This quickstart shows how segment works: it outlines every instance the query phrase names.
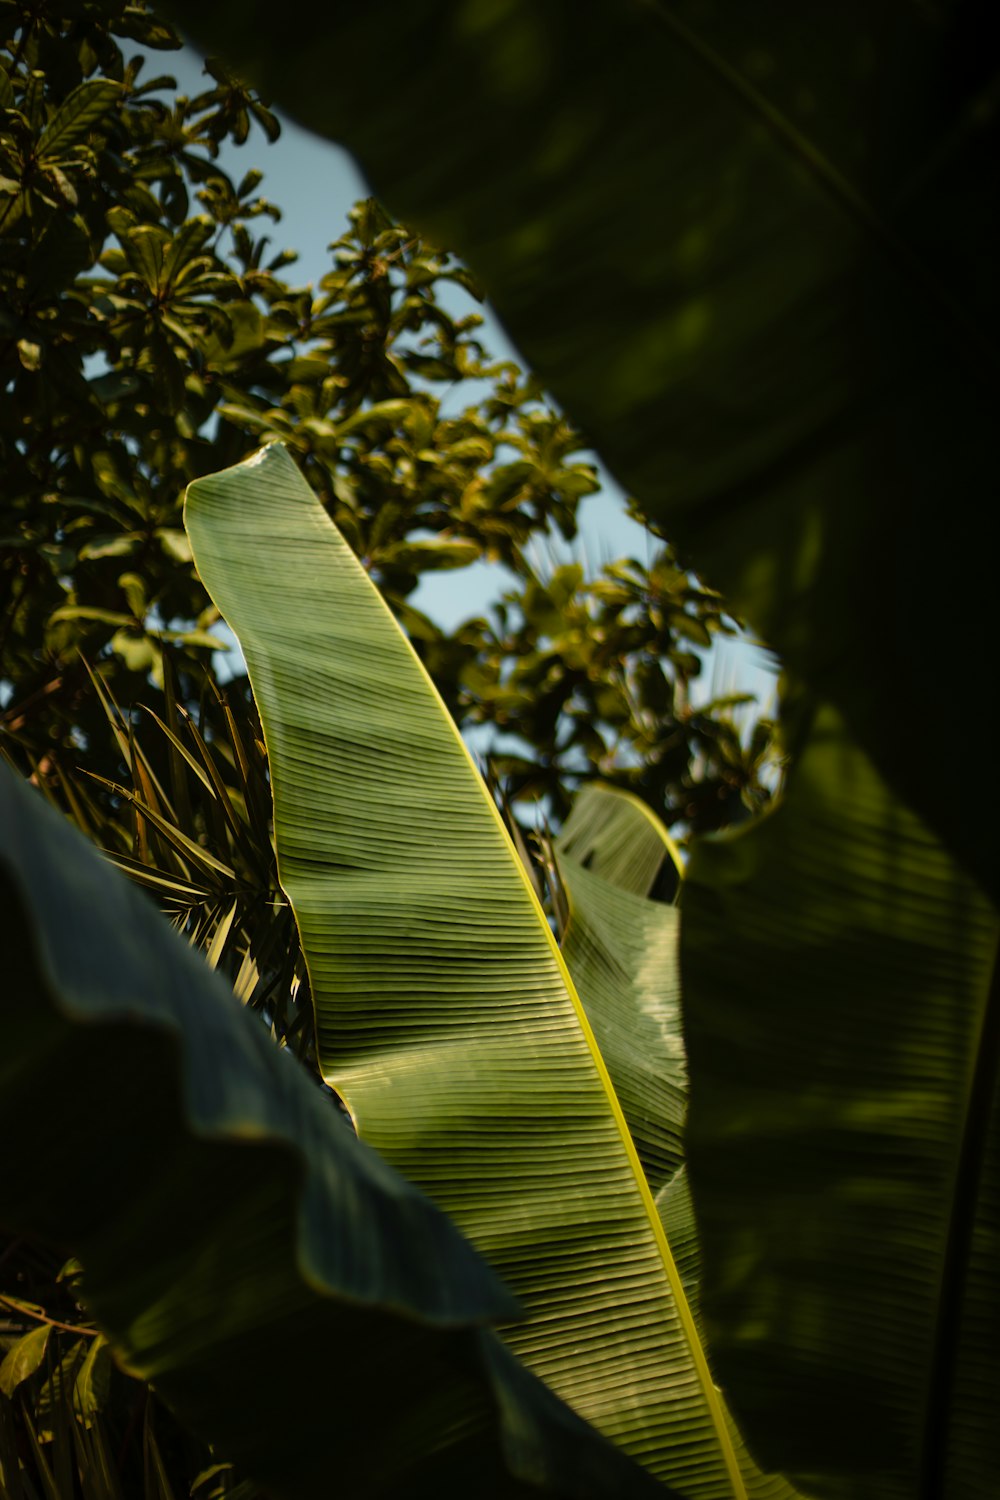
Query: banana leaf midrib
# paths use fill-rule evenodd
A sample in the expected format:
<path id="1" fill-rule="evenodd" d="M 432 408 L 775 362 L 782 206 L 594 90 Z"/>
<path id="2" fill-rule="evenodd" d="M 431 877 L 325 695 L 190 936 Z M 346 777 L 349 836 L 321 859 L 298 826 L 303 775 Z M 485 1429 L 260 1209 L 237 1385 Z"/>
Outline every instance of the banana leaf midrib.
<path id="1" fill-rule="evenodd" d="M 484 799 L 499 836 L 504 845 L 566 989 L 624 1147 L 662 1262 L 715 1427 L 733 1489 L 734 1500 L 746 1500 L 744 1487 L 732 1449 L 730 1437 L 684 1287 L 672 1255 L 658 1211 L 615 1090 L 575 986 L 527 872 L 515 848 L 494 800 L 487 795 Z M 380 594 L 374 595 L 389 627 L 399 633 L 424 684 L 473 776 L 481 778 L 472 756 L 431 677 Z M 337 1073 L 327 1074 L 323 1064 L 321 1016 L 316 1012 L 319 1061 L 328 1085 L 337 1088 Z M 296 902 L 283 876 L 280 844 L 277 851 L 278 875 L 294 910 Z M 268 747 L 268 713 L 263 703 L 258 704 L 265 743 Z M 350 554 L 358 572 L 370 583 L 359 561 Z M 306 941 L 300 930 L 307 969 L 310 963 Z M 316 1005 L 316 986 L 310 983 L 314 1009 Z M 634 799 L 646 816 L 651 816 L 639 799 Z M 276 810 L 280 784 L 275 784 Z M 252 673 L 248 652 L 248 670 Z"/>

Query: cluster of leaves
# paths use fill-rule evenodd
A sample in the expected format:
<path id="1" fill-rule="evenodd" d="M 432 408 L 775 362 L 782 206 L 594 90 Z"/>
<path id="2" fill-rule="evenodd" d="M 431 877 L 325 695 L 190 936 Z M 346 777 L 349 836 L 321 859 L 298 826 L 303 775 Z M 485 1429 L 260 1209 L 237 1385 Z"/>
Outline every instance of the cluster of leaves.
<path id="1" fill-rule="evenodd" d="M 694 707 L 689 686 L 703 666 L 695 647 L 709 648 L 714 634 L 730 632 L 720 599 L 681 569 L 670 545 L 661 543 L 648 567 L 631 557 L 608 564 L 590 580 L 579 563 L 558 565 L 548 577 L 528 576 L 521 591 L 507 593 L 485 627 L 486 650 L 479 648 L 461 668 L 459 706 L 465 721 L 512 732 L 519 739 L 498 744 L 490 762 L 513 798 L 543 798 L 558 822 L 569 812 L 571 786 L 593 774 L 638 794 L 670 824 L 681 821 L 704 832 L 742 821 L 766 803 L 768 793 L 767 769 L 774 761 L 773 725 L 760 718 L 746 737 L 733 711 L 749 701 L 738 693 Z"/>
<path id="2" fill-rule="evenodd" d="M 171 645 L 183 702 L 197 702 L 212 668 L 216 614 L 194 573 L 178 510 L 186 483 L 279 436 L 297 453 L 310 482 L 407 627 L 459 722 L 500 727 L 548 771 L 543 783 L 558 813 L 578 778 L 599 773 L 632 782 L 651 737 L 673 744 L 642 788 L 667 817 L 715 827 L 741 795 L 752 805 L 761 784 L 724 717 L 691 714 L 685 688 L 701 665 L 689 647 L 728 627 L 718 602 L 667 560 L 626 566 L 638 592 L 656 606 L 622 611 L 606 596 L 616 579 L 552 581 L 566 617 L 553 628 L 525 549 L 555 533 L 575 539 L 579 501 L 598 487 L 577 432 L 512 365 L 491 363 L 479 341 L 468 273 L 368 201 L 334 245 L 332 269 L 314 290 L 285 280 L 291 252 L 271 253 L 269 233 L 280 210 L 259 195 L 259 170 L 234 180 L 219 162 L 222 144 L 245 142 L 254 123 L 272 138 L 279 125 L 267 108 L 220 64 L 208 64 L 211 86 L 194 99 L 178 95 L 169 75 L 146 79 L 149 53 L 178 46 L 175 33 L 141 4 L 49 3 L 0 8 L 0 450 L 6 482 L 0 552 L 2 726 L 28 768 L 56 784 L 72 779 L 80 765 L 113 780 L 122 770 L 81 658 L 94 662 L 121 704 L 147 701 L 163 715 L 163 643 Z M 464 567 L 483 557 L 506 564 L 518 581 L 502 611 L 445 633 L 412 604 L 418 582 L 431 571 Z M 583 664 L 574 638 L 579 616 L 599 600 L 605 637 L 598 653 Z M 513 791 L 533 795 L 540 785 L 511 765 Z M 453 394 L 471 381 L 478 397 L 459 409 Z M 509 681 L 512 651 L 527 658 L 516 683 Z M 125 58 L 124 41 L 139 42 L 148 55 Z M 605 711 L 608 720 L 590 732 L 582 718 Z"/>
<path id="3" fill-rule="evenodd" d="M 113 1360 L 105 1339 L 76 1298 L 81 1267 L 75 1260 L 61 1262 L 51 1250 L 20 1238 L 9 1241 L 0 1258 L 0 1491 L 6 1500 L 124 1500 L 133 1494 L 147 1500 L 173 1500 L 179 1492 L 196 1500 L 256 1500 L 258 1487 L 234 1478 L 231 1467 L 181 1426 L 146 1382 L 131 1377 Z"/>

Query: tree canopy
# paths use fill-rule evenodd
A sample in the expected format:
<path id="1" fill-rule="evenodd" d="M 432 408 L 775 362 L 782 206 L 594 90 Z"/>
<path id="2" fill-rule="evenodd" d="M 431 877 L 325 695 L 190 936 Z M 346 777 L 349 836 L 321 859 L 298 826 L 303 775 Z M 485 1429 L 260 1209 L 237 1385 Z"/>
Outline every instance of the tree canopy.
<path id="1" fill-rule="evenodd" d="M 389 218 L 374 201 L 360 206 L 332 249 L 330 269 L 316 288 L 295 283 L 293 256 L 271 249 L 279 208 L 261 196 L 258 165 L 234 178 L 219 161 L 222 145 L 240 144 L 266 167 L 266 141 L 281 129 L 271 110 L 220 63 L 209 63 L 205 91 L 188 99 L 156 65 L 180 44 L 174 30 L 144 5 L 6 5 L 0 15 L 0 379 L 0 454 L 4 467 L 0 665 L 5 743 L 54 787 L 85 769 L 114 776 L 119 760 L 86 670 L 90 663 L 123 706 L 142 701 L 162 710 L 162 652 L 169 651 L 183 701 L 197 703 L 212 669 L 215 614 L 194 573 L 178 513 L 185 484 L 280 436 L 301 458 L 306 475 L 408 629 L 461 725 L 484 724 L 506 735 L 497 767 L 515 797 L 545 796 L 557 819 L 578 779 L 596 774 L 634 786 L 669 820 L 717 827 L 767 796 L 759 775 L 768 736 L 747 749 L 727 715 L 693 709 L 689 689 L 715 634 L 730 627 L 722 602 L 682 568 L 662 540 L 647 559 L 618 559 L 588 578 L 579 563 L 541 570 L 531 544 L 577 536 L 579 502 L 598 487 L 581 438 L 530 377 L 489 357 L 479 337 L 475 283 L 455 259 Z M 422 575 L 488 558 L 506 564 L 518 582 L 503 604 L 445 633 L 409 602 Z M 473 294 L 460 315 L 439 294 L 450 283 Z"/>

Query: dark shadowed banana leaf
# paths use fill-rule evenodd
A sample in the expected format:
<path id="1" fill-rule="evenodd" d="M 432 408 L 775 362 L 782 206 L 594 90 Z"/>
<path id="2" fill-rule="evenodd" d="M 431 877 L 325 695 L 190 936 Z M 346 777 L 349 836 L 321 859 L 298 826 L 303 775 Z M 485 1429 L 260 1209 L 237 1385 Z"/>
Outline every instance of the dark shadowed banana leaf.
<path id="1" fill-rule="evenodd" d="M 981 892 L 846 737 L 837 714 L 820 714 L 782 806 L 746 831 L 699 846 L 683 891 L 685 1030 L 693 1085 L 686 1147 L 704 1258 L 702 1304 L 717 1370 L 761 1459 L 800 1473 L 803 1487 L 840 1500 L 978 1500 L 994 1492 L 1000 1463 L 1000 1200 L 997 1075 L 1000 1058 L 1000 1000 L 996 978 L 996 914 Z"/>
<path id="2" fill-rule="evenodd" d="M 514 1300 L 443 1215 L 345 1126 L 335 1109 L 136 890 L 4 767 L 0 771 L 0 931 L 6 972 L 0 1000 L 0 1225 L 72 1250 L 83 1260 L 85 1298 L 128 1370 L 147 1378 L 181 1416 L 277 1496 L 312 1497 L 334 1489 L 356 1496 L 639 1496 L 665 1493 L 522 1369 L 485 1324 L 517 1313 Z"/>

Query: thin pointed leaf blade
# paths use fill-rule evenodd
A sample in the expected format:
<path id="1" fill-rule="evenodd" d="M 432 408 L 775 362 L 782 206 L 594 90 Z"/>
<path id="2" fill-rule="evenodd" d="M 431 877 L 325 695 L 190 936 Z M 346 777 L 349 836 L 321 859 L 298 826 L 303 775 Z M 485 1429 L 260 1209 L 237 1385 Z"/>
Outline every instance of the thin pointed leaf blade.
<path id="1" fill-rule="evenodd" d="M 285 451 L 273 445 L 235 468 L 190 485 L 184 513 L 200 576 L 242 645 L 267 742 L 274 795 L 279 874 L 299 924 L 316 1008 L 319 1059 L 326 1079 L 344 1098 L 362 1134 L 447 1211 L 515 1292 L 528 1316 L 504 1332 L 510 1347 L 566 1401 L 656 1473 L 693 1497 L 743 1494 L 724 1423 L 649 1189 L 593 1038 L 525 872 L 451 719 L 389 610 Z"/>

